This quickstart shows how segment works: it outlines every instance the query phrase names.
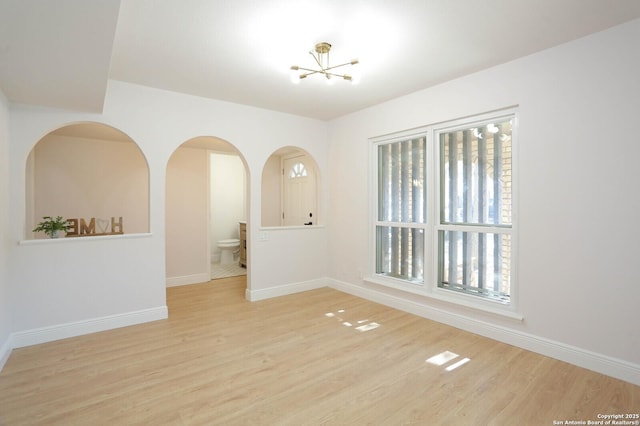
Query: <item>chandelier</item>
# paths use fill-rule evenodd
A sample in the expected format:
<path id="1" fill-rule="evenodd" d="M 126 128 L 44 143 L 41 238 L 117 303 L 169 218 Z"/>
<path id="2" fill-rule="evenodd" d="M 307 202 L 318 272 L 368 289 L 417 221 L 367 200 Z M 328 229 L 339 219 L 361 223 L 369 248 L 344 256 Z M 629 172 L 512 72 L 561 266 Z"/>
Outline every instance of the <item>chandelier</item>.
<path id="1" fill-rule="evenodd" d="M 324 76 L 329 84 L 335 81 L 334 77 L 343 79 L 351 82 L 355 84 L 357 81 L 353 74 L 339 74 L 332 71 L 338 68 L 349 65 L 355 65 L 359 63 L 358 59 L 354 59 L 349 62 L 338 65 L 331 66 L 329 62 L 329 53 L 332 45 L 326 42 L 322 42 L 315 45 L 315 54 L 312 50 L 308 52 L 314 59 L 320 69 L 311 69 L 302 67 L 295 65 L 291 66 L 291 79 L 293 83 L 297 83 L 311 75 L 318 74 Z"/>

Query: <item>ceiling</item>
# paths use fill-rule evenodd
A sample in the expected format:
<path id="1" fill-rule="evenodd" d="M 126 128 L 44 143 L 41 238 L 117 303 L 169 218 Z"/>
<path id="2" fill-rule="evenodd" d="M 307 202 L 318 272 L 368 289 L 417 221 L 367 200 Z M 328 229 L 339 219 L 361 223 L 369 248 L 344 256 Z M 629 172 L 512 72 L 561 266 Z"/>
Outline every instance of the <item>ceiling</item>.
<path id="1" fill-rule="evenodd" d="M 229 0 L 0 0 L 0 88 L 12 102 L 84 111 L 101 111 L 108 80 L 113 79 L 325 120 L 329 120 L 408 93 L 521 57 L 640 17 L 640 0 Z M 329 87 L 321 76 L 311 76 L 296 86 L 289 81 L 290 65 L 313 67 L 313 58 L 307 53 L 322 40 L 331 43 L 331 64 L 359 59 L 358 69 L 362 79 L 357 86 L 341 80 Z"/>

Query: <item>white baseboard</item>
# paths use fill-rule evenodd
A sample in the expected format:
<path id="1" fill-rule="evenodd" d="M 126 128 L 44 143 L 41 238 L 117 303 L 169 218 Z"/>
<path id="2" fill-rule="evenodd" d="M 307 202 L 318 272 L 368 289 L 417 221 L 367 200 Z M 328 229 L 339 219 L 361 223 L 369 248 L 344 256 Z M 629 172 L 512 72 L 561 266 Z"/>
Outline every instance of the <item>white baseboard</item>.
<path id="1" fill-rule="evenodd" d="M 207 273 L 199 273 L 201 274 L 196 274 L 184 276 L 170 277 L 166 277 L 166 287 L 170 287 L 186 285 L 201 283 L 211 281 L 211 276 Z"/>
<path id="2" fill-rule="evenodd" d="M 168 310 L 167 306 L 160 306 L 160 307 L 96 318 L 70 323 L 17 332 L 12 333 L 12 347 L 16 348 L 28 346 L 102 331 L 168 318 Z"/>
<path id="3" fill-rule="evenodd" d="M 11 354 L 13 347 L 12 338 L 12 337 L 11 333 L 0 347 L 0 371 L 2 371 L 2 369 L 9 358 Z"/>
<path id="4" fill-rule="evenodd" d="M 245 296 L 248 301 L 257 301 L 282 296 L 320 288 L 328 287 L 328 281 L 325 279 L 318 279 L 313 280 L 276 286 L 268 288 L 255 290 L 246 289 Z"/>
<path id="5" fill-rule="evenodd" d="M 453 313 L 437 308 L 391 295 L 375 290 L 327 278 L 328 286 L 337 290 L 445 324 L 534 352 L 603 374 L 640 386 L 640 365 L 530 334 L 485 322 L 468 316 Z"/>

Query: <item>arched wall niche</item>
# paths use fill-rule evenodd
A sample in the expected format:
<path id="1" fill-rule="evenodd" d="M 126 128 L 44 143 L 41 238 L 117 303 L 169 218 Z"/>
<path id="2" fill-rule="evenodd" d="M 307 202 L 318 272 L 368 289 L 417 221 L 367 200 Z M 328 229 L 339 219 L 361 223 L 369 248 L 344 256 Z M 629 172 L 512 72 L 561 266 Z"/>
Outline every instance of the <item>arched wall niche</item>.
<path id="1" fill-rule="evenodd" d="M 174 151 L 167 162 L 166 175 L 166 205 L 165 209 L 166 239 L 166 267 L 167 285 L 180 285 L 209 280 L 212 264 L 220 263 L 221 251 L 217 245 L 218 240 L 234 238 L 239 239 L 239 223 L 248 221 L 248 192 L 249 173 L 245 158 L 234 145 L 223 139 L 212 136 L 199 136 L 187 140 Z"/>
<path id="2" fill-rule="evenodd" d="M 303 149 L 293 146 L 285 146 L 272 153 L 265 163 L 262 171 L 261 188 L 261 227 L 301 226 L 311 226 L 320 224 L 322 219 L 318 214 L 321 210 L 320 201 L 320 185 L 321 179 L 318 166 L 313 156 Z"/>
<path id="3" fill-rule="evenodd" d="M 128 135 L 116 128 L 99 122 L 77 122 L 61 126 L 42 137 L 34 146 L 28 155 L 25 169 L 26 195 L 25 239 L 46 238 L 44 234 L 31 231 L 44 216 L 61 217 L 72 220 L 74 226 L 66 236 L 93 236 L 144 233 L 149 233 L 149 168 L 146 158 L 136 143 Z"/>

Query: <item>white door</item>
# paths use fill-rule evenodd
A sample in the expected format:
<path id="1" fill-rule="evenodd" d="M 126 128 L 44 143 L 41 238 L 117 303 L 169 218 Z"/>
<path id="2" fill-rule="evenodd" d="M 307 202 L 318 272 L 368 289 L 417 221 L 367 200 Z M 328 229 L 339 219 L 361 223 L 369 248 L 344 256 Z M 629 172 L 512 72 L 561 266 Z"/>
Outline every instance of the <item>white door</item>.
<path id="1" fill-rule="evenodd" d="M 316 209 L 316 177 L 313 163 L 305 155 L 283 159 L 283 199 L 282 226 L 313 225 L 317 224 Z"/>

